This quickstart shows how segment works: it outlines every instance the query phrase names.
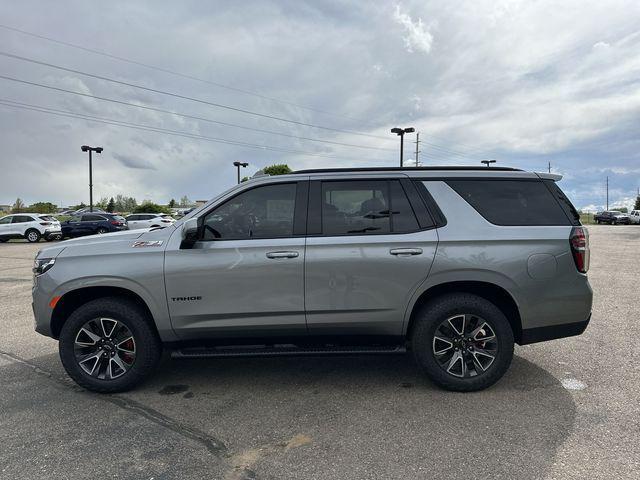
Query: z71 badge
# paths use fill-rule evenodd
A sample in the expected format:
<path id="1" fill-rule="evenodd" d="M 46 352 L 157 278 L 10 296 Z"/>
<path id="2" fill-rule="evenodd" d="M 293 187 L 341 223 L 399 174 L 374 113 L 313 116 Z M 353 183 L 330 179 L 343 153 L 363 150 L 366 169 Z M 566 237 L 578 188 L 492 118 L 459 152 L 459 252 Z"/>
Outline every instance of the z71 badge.
<path id="1" fill-rule="evenodd" d="M 136 248 L 143 247 L 158 247 L 162 245 L 164 241 L 160 240 L 155 240 L 157 241 L 137 241 L 133 243 L 132 247 Z"/>

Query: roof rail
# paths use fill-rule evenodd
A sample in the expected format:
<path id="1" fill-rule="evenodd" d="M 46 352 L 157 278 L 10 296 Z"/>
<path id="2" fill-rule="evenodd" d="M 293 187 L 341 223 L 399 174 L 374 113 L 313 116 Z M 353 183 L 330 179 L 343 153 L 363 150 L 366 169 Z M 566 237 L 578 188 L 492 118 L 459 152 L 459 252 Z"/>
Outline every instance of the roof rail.
<path id="1" fill-rule="evenodd" d="M 298 170 L 291 173 L 296 174 L 325 173 L 342 172 L 375 172 L 398 171 L 484 171 L 522 171 L 521 169 L 506 167 L 464 166 L 429 166 L 427 167 L 367 167 L 345 168 L 310 169 L 302 170 Z"/>

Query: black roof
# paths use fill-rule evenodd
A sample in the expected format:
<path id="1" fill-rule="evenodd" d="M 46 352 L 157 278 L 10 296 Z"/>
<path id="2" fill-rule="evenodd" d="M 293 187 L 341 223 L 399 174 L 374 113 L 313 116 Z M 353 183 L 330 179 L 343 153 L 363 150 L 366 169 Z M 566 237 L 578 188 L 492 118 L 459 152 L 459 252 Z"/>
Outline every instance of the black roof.
<path id="1" fill-rule="evenodd" d="M 316 169 L 298 170 L 291 173 L 296 174 L 325 173 L 342 172 L 375 172 L 398 171 L 482 171 L 523 171 L 520 169 L 505 167 L 466 166 L 429 166 L 427 167 L 370 167 L 348 168 L 338 168 Z"/>

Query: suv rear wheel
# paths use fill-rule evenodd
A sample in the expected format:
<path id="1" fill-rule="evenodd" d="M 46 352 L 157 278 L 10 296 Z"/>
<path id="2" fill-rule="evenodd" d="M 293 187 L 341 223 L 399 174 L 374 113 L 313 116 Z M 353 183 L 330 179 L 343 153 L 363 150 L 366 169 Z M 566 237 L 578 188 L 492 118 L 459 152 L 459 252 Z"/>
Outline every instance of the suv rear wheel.
<path id="1" fill-rule="evenodd" d="M 39 231 L 35 229 L 29 229 L 25 234 L 25 238 L 31 243 L 35 243 L 39 241 L 41 239 L 41 235 Z"/>
<path id="2" fill-rule="evenodd" d="M 411 340 L 412 348 L 416 361 L 434 383 L 446 389 L 456 391 L 475 391 L 489 387 L 500 379 L 509 367 L 513 356 L 514 340 L 510 324 L 500 309 L 486 299 L 472 294 L 461 293 L 443 296 L 429 303 L 419 312 Z"/>
<path id="3" fill-rule="evenodd" d="M 89 390 L 106 393 L 119 392 L 131 389 L 143 381 L 154 370 L 160 359 L 162 350 L 159 338 L 142 311 L 136 304 L 126 299 L 115 297 L 92 300 L 73 312 L 64 324 L 59 339 L 59 354 L 65 369 L 71 378 L 81 386 Z"/>

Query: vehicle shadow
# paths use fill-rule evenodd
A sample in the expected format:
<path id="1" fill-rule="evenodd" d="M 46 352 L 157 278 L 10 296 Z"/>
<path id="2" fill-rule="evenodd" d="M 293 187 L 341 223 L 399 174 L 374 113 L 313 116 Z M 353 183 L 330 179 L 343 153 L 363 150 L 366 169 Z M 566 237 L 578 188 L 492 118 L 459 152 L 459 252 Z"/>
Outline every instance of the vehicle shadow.
<path id="1" fill-rule="evenodd" d="M 444 391 L 434 386 L 420 373 L 409 355 L 398 356 L 251 358 L 164 361 L 156 376 L 139 389 L 126 395 L 183 422 L 198 425 L 227 442 L 231 451 L 260 448 L 301 433 L 313 440 L 313 445 L 296 452 L 295 462 L 314 464 L 313 471 L 333 472 L 333 478 L 357 478 L 364 475 L 382 478 L 459 478 L 464 476 L 494 478 L 501 477 L 527 479 L 541 478 L 554 460 L 557 449 L 572 431 L 576 410 L 572 397 L 550 373 L 516 355 L 509 371 L 497 385 L 482 392 L 463 394 Z M 284 460 L 264 458 L 255 468 L 268 470 Z M 284 473 L 277 478 L 290 478 Z"/>

